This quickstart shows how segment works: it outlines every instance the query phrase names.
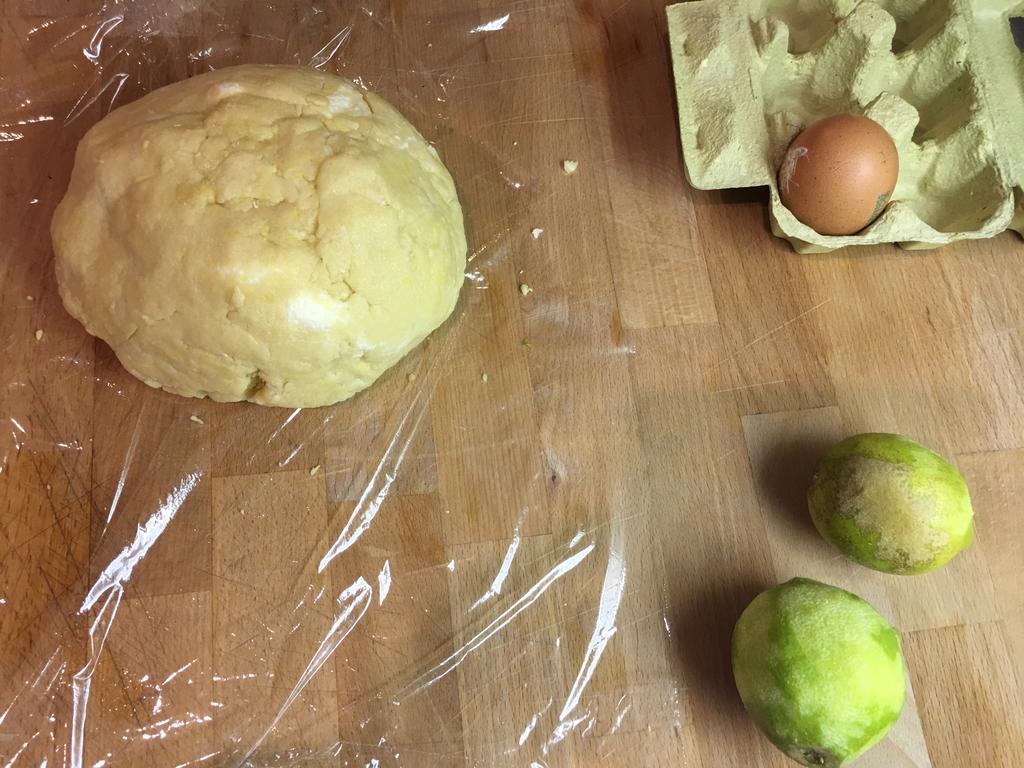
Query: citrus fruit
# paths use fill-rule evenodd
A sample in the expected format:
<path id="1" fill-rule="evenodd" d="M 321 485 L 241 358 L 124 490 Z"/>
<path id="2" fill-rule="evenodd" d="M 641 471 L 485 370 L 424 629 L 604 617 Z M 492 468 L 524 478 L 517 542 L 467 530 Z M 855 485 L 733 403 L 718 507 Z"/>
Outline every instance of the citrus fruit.
<path id="1" fill-rule="evenodd" d="M 747 711 L 775 746 L 804 766 L 835 768 L 846 765 L 881 739 L 898 718 L 904 701 L 904 670 L 898 634 L 876 610 L 855 594 L 809 579 L 797 578 L 759 594 L 744 610 L 734 629 L 732 641 L 732 665 L 737 688 Z"/>
<path id="2" fill-rule="evenodd" d="M 899 435 L 870 433 L 853 436 L 832 447 L 820 459 L 808 496 L 809 510 L 814 523 L 821 535 L 849 557 L 866 566 L 884 572 L 903 575 L 924 573 L 942 566 L 970 544 L 973 538 L 973 512 L 966 483 L 960 473 L 945 459 L 922 445 Z"/>

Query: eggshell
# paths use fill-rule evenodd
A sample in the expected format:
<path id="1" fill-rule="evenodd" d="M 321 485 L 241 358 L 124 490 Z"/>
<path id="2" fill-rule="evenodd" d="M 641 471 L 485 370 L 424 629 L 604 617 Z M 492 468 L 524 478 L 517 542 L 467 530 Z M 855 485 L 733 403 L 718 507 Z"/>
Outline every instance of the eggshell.
<path id="1" fill-rule="evenodd" d="M 821 119 L 802 131 L 789 145 L 779 171 L 779 191 L 783 204 L 802 222 L 822 235 L 850 235 L 862 230 L 878 217 L 889 201 L 898 179 L 899 159 L 894 142 L 884 128 L 870 118 L 849 114 L 839 114 Z"/>

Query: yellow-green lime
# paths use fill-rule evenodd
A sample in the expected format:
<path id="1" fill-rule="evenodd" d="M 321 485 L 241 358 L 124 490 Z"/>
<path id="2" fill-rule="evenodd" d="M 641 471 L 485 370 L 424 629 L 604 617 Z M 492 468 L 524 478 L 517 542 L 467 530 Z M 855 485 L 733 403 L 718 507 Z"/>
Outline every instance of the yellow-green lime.
<path id="1" fill-rule="evenodd" d="M 904 669 L 898 634 L 872 606 L 852 593 L 809 579 L 797 578 L 759 594 L 744 611 L 733 630 L 732 663 L 736 684 L 745 708 L 776 747 L 801 764 L 821 768 L 837 768 L 846 765 L 881 739 L 898 718 L 904 701 Z"/>
<path id="2" fill-rule="evenodd" d="M 809 510 L 814 523 L 821 535 L 849 557 L 866 566 L 884 572 L 903 575 L 924 573 L 942 566 L 970 544 L 973 538 L 973 512 L 966 483 L 954 466 L 941 456 L 908 438 L 892 434 L 867 433 L 847 438 L 831 448 L 820 459 L 808 496 Z"/>

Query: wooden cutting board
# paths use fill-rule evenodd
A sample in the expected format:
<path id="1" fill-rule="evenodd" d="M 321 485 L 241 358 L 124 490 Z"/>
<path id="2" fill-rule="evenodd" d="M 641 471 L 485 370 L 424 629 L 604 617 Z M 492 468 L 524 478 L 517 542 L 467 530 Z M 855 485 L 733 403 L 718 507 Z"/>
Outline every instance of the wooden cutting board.
<path id="1" fill-rule="evenodd" d="M 84 0 L 7 0 L 0 32 L 0 319 L 4 353 L 0 385 L 0 764 L 72 764 L 72 741 L 87 765 L 258 765 L 553 766 L 786 766 L 742 711 L 729 671 L 729 636 L 739 612 L 757 591 L 798 574 L 829 581 L 866 597 L 902 631 L 911 696 L 892 736 L 858 763 L 866 768 L 1019 766 L 1024 760 L 1024 340 L 1024 245 L 1015 235 L 912 254 L 888 247 L 800 257 L 767 232 L 764 191 L 697 193 L 683 182 L 662 3 L 637 0 L 425 0 L 413 3 L 194 2 L 101 7 Z M 168 82 L 229 63 L 312 62 L 356 78 L 395 102 L 441 150 L 465 202 L 473 259 L 461 306 L 449 324 L 367 393 L 335 408 L 296 412 L 186 400 L 145 388 L 61 309 L 54 278 L 47 223 L 68 179 L 76 140 L 107 110 Z M 954 459 L 969 481 L 978 518 L 976 544 L 939 573 L 911 578 L 887 577 L 846 562 L 817 536 L 806 517 L 804 492 L 819 451 L 848 433 L 904 432 Z M 71 728 L 77 687 L 81 737 Z"/>

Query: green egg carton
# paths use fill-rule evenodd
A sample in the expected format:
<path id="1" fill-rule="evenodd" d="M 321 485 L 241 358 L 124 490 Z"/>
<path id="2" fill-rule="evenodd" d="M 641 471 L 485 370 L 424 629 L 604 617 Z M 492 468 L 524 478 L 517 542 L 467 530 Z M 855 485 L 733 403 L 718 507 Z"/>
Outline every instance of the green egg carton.
<path id="1" fill-rule="evenodd" d="M 932 248 L 958 240 L 990 237 L 1010 228 L 1024 235 L 1024 70 L 1023 33 L 1024 0 L 989 0 L 695 0 L 667 8 L 686 174 L 691 184 L 700 189 L 769 186 L 772 231 L 802 253 L 825 252 L 850 245 L 896 243 L 907 249 Z M 822 236 L 797 220 L 779 199 L 776 170 L 793 136 L 820 117 L 845 112 L 867 115 L 885 127 L 894 139 L 900 158 L 900 177 L 891 202 L 877 220 L 854 236 Z"/>

